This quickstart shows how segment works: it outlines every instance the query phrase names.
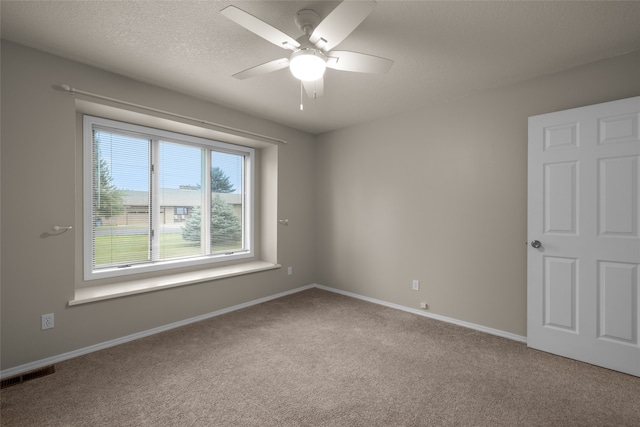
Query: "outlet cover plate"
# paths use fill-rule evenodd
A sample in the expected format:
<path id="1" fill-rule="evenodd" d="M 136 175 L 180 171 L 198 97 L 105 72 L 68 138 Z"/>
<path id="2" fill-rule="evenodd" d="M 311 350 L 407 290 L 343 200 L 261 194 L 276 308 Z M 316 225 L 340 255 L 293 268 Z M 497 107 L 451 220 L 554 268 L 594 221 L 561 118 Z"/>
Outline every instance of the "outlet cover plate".
<path id="1" fill-rule="evenodd" d="M 48 314 L 41 315 L 41 329 L 43 330 L 50 329 L 54 327 L 54 313 L 50 313 Z"/>

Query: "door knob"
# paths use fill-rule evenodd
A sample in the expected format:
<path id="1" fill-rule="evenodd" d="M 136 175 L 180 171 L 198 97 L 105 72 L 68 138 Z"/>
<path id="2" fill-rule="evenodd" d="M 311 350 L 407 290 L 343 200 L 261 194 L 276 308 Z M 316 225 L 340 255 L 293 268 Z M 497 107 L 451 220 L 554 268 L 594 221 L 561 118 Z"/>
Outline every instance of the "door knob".
<path id="1" fill-rule="evenodd" d="M 537 240 L 533 240 L 531 243 L 531 246 L 534 248 L 540 248 L 541 246 L 541 242 Z"/>

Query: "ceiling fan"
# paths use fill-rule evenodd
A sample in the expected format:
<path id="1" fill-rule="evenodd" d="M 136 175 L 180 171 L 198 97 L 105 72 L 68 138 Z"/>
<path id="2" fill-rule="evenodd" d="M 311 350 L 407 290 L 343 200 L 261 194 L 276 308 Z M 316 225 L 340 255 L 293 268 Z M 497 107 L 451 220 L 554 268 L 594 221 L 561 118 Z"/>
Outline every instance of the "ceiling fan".
<path id="1" fill-rule="evenodd" d="M 244 79 L 290 67 L 293 76 L 300 80 L 308 96 L 315 98 L 323 94 L 324 86 L 323 76 L 326 68 L 344 71 L 368 73 L 385 73 L 390 69 L 394 62 L 388 59 L 366 54 L 347 51 L 331 50 L 346 38 L 371 12 L 376 5 L 376 1 L 343 1 L 327 16 L 322 20 L 316 11 L 304 8 L 296 13 L 295 22 L 304 34 L 296 40 L 279 30 L 248 13 L 234 6 L 228 6 L 220 11 L 223 15 L 250 31 L 281 48 L 292 51 L 290 56 L 274 60 L 245 70 L 233 75 L 236 79 Z"/>

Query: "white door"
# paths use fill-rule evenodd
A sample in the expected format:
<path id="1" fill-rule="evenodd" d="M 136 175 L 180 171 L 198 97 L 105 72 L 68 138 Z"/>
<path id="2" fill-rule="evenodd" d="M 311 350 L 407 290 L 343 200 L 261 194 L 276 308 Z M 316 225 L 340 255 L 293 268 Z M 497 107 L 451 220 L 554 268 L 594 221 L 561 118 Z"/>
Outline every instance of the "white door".
<path id="1" fill-rule="evenodd" d="M 537 116 L 529 118 L 528 173 L 528 317 L 527 343 L 530 347 L 630 374 L 640 377 L 640 296 L 638 281 L 640 258 L 640 178 L 639 169 L 640 147 L 640 96 L 617 101 Z"/>

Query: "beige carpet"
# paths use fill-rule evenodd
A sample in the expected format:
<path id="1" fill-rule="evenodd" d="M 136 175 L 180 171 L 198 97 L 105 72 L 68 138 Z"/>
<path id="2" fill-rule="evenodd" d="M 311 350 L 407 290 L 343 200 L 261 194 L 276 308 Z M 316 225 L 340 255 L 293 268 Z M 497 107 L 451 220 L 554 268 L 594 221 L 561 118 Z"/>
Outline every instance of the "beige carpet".
<path id="1" fill-rule="evenodd" d="M 313 289 L 57 364 L 55 374 L 4 389 L 1 393 L 1 426 L 445 426 L 640 426 L 640 379 L 529 349 L 524 344 L 320 290 Z"/>

